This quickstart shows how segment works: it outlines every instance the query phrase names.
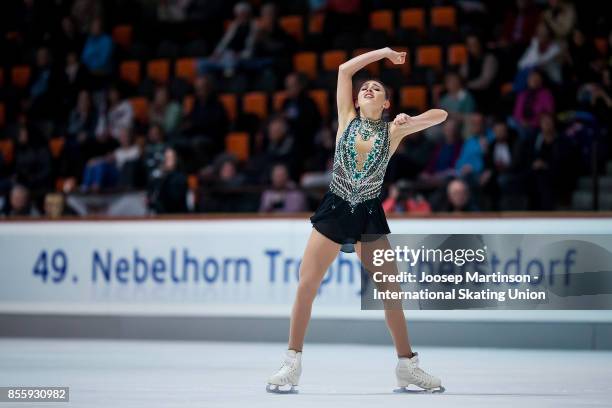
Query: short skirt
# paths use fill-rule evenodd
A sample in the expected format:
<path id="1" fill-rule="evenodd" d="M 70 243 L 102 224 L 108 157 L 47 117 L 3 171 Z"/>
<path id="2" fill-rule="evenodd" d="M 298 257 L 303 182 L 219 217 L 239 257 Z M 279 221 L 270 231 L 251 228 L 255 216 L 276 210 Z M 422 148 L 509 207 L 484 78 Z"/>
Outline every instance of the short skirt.
<path id="1" fill-rule="evenodd" d="M 354 245 L 357 241 L 365 240 L 370 241 L 375 240 L 391 232 L 379 197 L 374 198 L 357 204 L 352 213 L 349 203 L 339 196 L 328 190 L 319 206 L 310 218 L 313 227 L 322 234 L 333 241 L 342 245 L 341 251 L 347 253 L 355 252 Z M 372 234 L 368 237 L 362 237 L 362 234 Z"/>

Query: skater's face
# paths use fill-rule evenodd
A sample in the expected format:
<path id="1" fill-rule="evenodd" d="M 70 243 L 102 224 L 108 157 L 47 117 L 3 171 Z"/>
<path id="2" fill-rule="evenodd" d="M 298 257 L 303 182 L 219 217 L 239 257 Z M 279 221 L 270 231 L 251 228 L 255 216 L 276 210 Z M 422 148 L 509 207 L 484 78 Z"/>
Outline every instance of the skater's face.
<path id="1" fill-rule="evenodd" d="M 362 84 L 358 92 L 357 107 L 363 110 L 373 113 L 378 112 L 380 115 L 384 109 L 388 109 L 390 104 L 384 87 L 380 82 L 371 80 L 372 81 L 367 81 Z"/>

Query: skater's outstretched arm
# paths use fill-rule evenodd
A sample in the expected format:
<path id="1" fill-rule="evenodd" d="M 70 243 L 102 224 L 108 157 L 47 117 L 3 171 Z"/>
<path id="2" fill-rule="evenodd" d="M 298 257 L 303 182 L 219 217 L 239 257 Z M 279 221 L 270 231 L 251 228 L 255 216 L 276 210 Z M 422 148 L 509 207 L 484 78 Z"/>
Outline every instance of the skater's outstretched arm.
<path id="1" fill-rule="evenodd" d="M 401 139 L 406 136 L 423 130 L 436 125 L 446 120 L 448 114 L 446 111 L 439 109 L 430 109 L 424 113 L 412 117 L 406 114 L 402 113 L 396 116 L 396 117 L 390 126 L 391 139 Z"/>
<path id="2" fill-rule="evenodd" d="M 355 106 L 353 102 L 352 87 L 352 78 L 355 73 L 369 64 L 382 59 L 387 58 L 396 64 L 402 64 L 405 62 L 406 52 L 397 52 L 388 47 L 371 51 L 355 57 L 347 61 L 339 66 L 337 88 L 338 125 L 340 129 L 344 129 L 350 120 L 356 116 Z"/>

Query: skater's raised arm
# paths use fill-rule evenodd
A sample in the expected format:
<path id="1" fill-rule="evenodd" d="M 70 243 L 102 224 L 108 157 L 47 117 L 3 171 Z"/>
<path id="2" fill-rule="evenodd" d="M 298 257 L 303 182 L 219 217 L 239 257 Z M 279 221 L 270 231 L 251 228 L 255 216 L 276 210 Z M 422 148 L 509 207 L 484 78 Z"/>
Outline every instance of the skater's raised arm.
<path id="1" fill-rule="evenodd" d="M 349 121 L 356 116 L 356 113 L 353 101 L 352 88 L 352 78 L 355 73 L 369 64 L 387 57 L 395 64 L 404 64 L 406 55 L 406 52 L 397 52 L 387 47 L 368 52 L 353 58 L 340 65 L 338 71 L 337 94 L 338 122 L 339 129 L 344 129 Z"/>
<path id="2" fill-rule="evenodd" d="M 391 139 L 395 139 L 399 138 L 400 140 L 404 137 L 413 133 L 415 133 L 436 125 L 446 120 L 448 114 L 446 111 L 439 109 L 431 109 L 417 116 L 412 117 L 406 114 L 402 113 L 396 116 L 396 117 L 390 126 Z"/>

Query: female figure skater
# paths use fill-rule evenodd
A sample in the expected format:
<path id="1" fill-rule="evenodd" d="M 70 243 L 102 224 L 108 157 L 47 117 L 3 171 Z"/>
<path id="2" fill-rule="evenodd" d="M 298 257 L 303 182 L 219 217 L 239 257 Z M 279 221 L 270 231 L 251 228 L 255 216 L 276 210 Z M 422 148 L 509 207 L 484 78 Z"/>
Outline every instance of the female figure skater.
<path id="1" fill-rule="evenodd" d="M 313 228 L 305 249 L 299 272 L 299 283 L 291 317 L 288 349 L 279 370 L 269 378 L 266 389 L 270 392 L 297 392 L 294 387 L 298 385 L 301 369 L 302 347 L 311 312 L 311 307 L 323 277 L 340 250 L 347 252 L 355 251 L 363 263 L 360 238 L 362 234 L 374 234 L 384 239 L 386 245 L 390 247 L 385 235 L 390 232 L 379 197 L 388 161 L 404 137 L 440 123 L 446 119 L 447 114 L 444 110 L 433 109 L 414 117 L 401 113 L 391 122 L 386 122 L 382 119 L 383 111 L 391 106 L 384 84 L 377 80 L 370 80 L 363 83 L 354 102 L 352 78 L 355 73 L 370 63 L 387 58 L 395 64 L 405 64 L 406 53 L 395 51 L 387 47 L 360 55 L 340 65 L 338 74 L 337 93 L 338 123 L 332 180 L 320 206 L 310 218 Z M 389 308 L 385 306 L 385 318 L 396 348 L 398 357 L 396 372 L 398 386 L 405 389 L 410 383 L 429 391 L 444 391 L 440 380 L 418 368 L 418 355 L 412 351 L 408 336 L 405 318 L 402 308 Z"/>

